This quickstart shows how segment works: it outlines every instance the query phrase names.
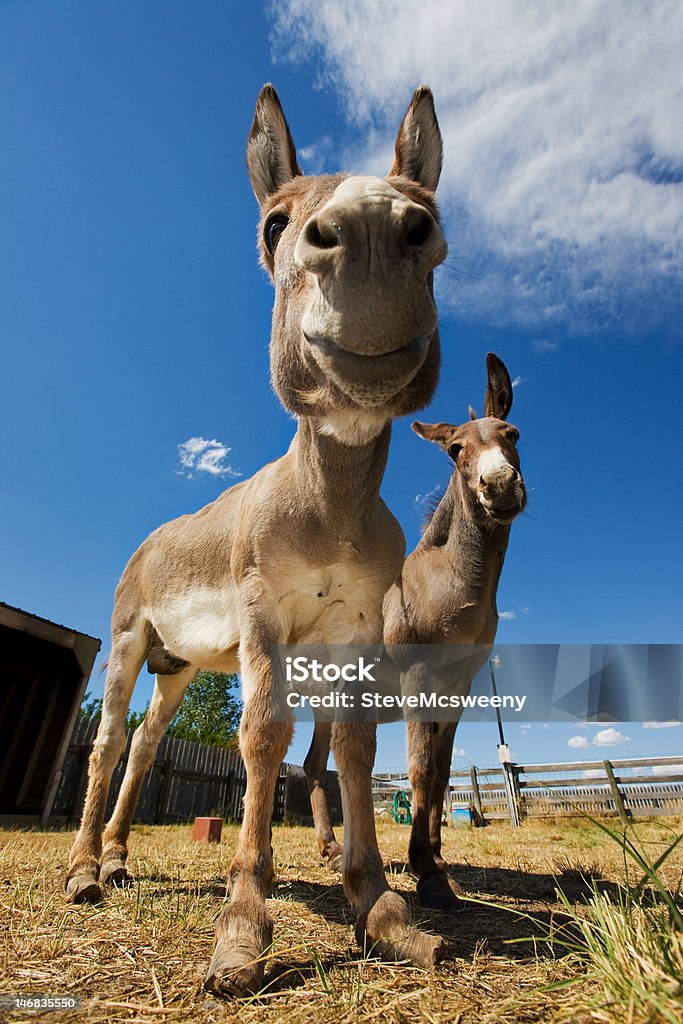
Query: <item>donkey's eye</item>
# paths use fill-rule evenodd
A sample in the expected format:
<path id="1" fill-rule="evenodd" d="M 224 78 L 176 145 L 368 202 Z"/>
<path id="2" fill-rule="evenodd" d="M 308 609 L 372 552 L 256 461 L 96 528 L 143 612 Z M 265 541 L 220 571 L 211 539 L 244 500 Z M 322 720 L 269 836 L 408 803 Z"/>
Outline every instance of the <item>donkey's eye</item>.
<path id="1" fill-rule="evenodd" d="M 268 251 L 271 256 L 274 254 L 276 247 L 281 235 L 289 223 L 289 217 L 284 213 L 276 213 L 267 220 L 264 229 L 264 241 Z"/>
<path id="2" fill-rule="evenodd" d="M 519 431 L 515 428 L 509 428 L 505 433 L 505 438 L 514 444 L 518 442 L 520 436 Z"/>
<path id="3" fill-rule="evenodd" d="M 462 450 L 462 445 L 456 443 L 452 443 L 448 448 L 448 453 L 453 460 L 453 461 L 457 461 L 458 456 Z"/>

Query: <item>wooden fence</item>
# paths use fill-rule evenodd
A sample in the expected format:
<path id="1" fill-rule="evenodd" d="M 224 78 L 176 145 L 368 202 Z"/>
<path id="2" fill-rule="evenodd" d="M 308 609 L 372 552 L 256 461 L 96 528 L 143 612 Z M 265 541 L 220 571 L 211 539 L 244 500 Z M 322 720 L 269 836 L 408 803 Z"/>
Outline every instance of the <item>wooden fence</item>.
<path id="1" fill-rule="evenodd" d="M 218 816 L 231 820 L 242 820 L 242 800 L 246 786 L 246 771 L 239 752 L 164 736 L 160 743 L 155 762 L 145 776 L 134 821 L 144 823 L 173 823 L 190 821 L 196 816 Z M 81 719 L 77 724 L 67 752 L 51 815 L 53 821 L 74 822 L 80 820 L 87 781 L 88 762 L 98 724 L 95 720 Z M 289 765 L 282 763 L 277 784 L 272 819 L 281 822 L 286 815 L 285 800 Z M 125 752 L 114 773 L 107 806 L 107 818 L 111 815 L 127 763 L 132 733 L 127 736 Z"/>
<path id="2" fill-rule="evenodd" d="M 624 822 L 630 818 L 683 814 L 683 755 L 679 756 L 511 766 L 515 799 L 521 817 L 565 816 L 583 812 L 600 816 L 618 815 Z M 242 800 L 246 786 L 246 771 L 239 752 L 163 736 L 153 767 L 146 773 L 134 821 L 148 824 L 188 822 L 198 815 L 210 815 L 238 821 L 242 819 Z M 510 819 L 511 813 L 501 765 L 489 768 L 470 767 L 452 772 L 450 783 L 450 809 L 469 807 L 476 824 Z M 67 751 L 51 817 L 56 822 L 78 822 L 81 814 L 87 781 L 88 762 L 98 722 L 79 720 Z M 273 821 L 291 820 L 307 824 L 311 822 L 307 785 L 301 768 L 282 762 L 277 783 L 273 811 Z M 376 813 L 389 816 L 396 789 L 411 790 L 405 773 L 398 771 L 373 775 L 373 795 Z M 107 816 L 111 815 L 125 769 L 133 733 L 128 736 L 125 751 L 114 773 L 107 806 Z M 327 787 L 334 824 L 341 820 L 341 804 L 336 773 L 327 772 Z"/>
<path id="3" fill-rule="evenodd" d="M 601 816 L 619 815 L 623 822 L 632 818 L 683 814 L 683 755 L 677 756 L 548 764 L 512 765 L 511 770 L 518 809 L 522 817 L 566 816 L 580 812 Z M 490 768 L 471 767 L 452 772 L 450 784 L 451 808 L 469 807 L 476 822 L 482 824 L 498 819 L 509 819 L 511 814 L 501 765 Z"/>

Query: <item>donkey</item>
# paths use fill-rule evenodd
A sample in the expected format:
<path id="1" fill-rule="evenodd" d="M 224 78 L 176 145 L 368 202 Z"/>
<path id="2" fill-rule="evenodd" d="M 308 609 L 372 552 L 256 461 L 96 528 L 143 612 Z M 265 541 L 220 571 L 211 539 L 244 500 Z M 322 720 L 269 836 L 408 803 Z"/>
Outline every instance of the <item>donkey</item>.
<path id="1" fill-rule="evenodd" d="M 258 991 L 264 978 L 264 952 L 272 940 L 272 922 L 264 901 L 273 876 L 270 826 L 276 778 L 292 736 L 292 722 L 274 714 L 272 649 L 277 642 L 380 642 L 382 635 L 382 599 L 403 565 L 405 541 L 399 525 L 379 496 L 393 419 L 426 405 L 435 391 L 440 360 L 437 314 L 433 297 L 433 272 L 448 252 L 434 200 L 442 162 L 442 144 L 430 89 L 417 89 L 398 133 L 393 164 L 386 178 L 343 175 L 303 176 L 278 96 L 268 84 L 260 92 L 246 150 L 250 180 L 261 209 L 259 232 L 261 260 L 276 286 L 270 350 L 272 383 L 283 405 L 297 417 L 297 429 L 288 452 L 199 511 L 161 526 L 132 556 L 117 587 L 102 718 L 89 764 L 89 780 L 81 826 L 71 851 L 66 888 L 69 901 L 98 900 L 102 883 L 126 881 L 127 837 L 141 784 L 163 734 L 199 668 L 241 673 L 244 706 L 240 728 L 240 748 L 247 774 L 243 824 L 228 879 L 231 901 L 219 917 L 206 987 L 223 995 Z M 340 775 L 347 838 L 342 869 L 344 889 L 357 914 L 356 936 L 388 957 L 433 964 L 442 941 L 409 926 L 407 904 L 388 887 L 377 845 L 371 791 L 375 726 L 338 723 L 331 738 Z M 157 677 L 149 712 L 135 734 L 117 805 L 102 837 L 106 800 L 112 772 L 123 750 L 125 715 L 137 676 L 144 662 Z"/>
<path id="2" fill-rule="evenodd" d="M 478 419 L 470 407 L 470 420 L 461 425 L 412 423 L 412 429 L 420 436 L 439 445 L 450 457 L 455 465 L 449 484 L 415 550 L 407 558 L 400 578 L 390 589 L 384 599 L 384 639 L 386 644 L 476 644 L 473 654 L 464 660 L 465 676 L 455 681 L 452 668 L 435 671 L 462 694 L 468 693 L 473 679 L 490 654 L 498 626 L 496 596 L 513 521 L 524 510 L 527 498 L 517 447 L 519 429 L 505 422 L 513 402 L 512 384 L 505 364 L 493 353 L 488 353 L 484 418 Z M 412 790 L 413 822 L 408 852 L 411 868 L 418 878 L 417 891 L 422 905 L 439 909 L 458 909 L 461 904 L 452 890 L 441 853 L 441 824 L 445 791 L 448 784 L 458 716 L 449 722 L 408 721 L 408 772 Z M 428 673 L 419 662 L 410 668 L 410 687 L 428 686 Z"/>
<path id="3" fill-rule="evenodd" d="M 415 550 L 406 559 L 400 578 L 390 587 L 383 601 L 384 644 L 477 644 L 475 652 L 465 660 L 466 676 L 457 680 L 458 693 L 468 693 L 474 676 L 487 658 L 497 630 L 496 594 L 508 543 L 511 524 L 526 505 L 526 492 L 516 445 L 520 432 L 505 421 L 513 402 L 512 384 L 504 363 L 493 353 L 487 355 L 488 378 L 484 415 L 480 420 L 470 408 L 470 420 L 461 425 L 412 423 L 412 429 L 423 438 L 435 442 L 447 452 L 455 465 L 451 478 Z M 455 910 L 461 905 L 449 882 L 441 852 L 441 820 L 445 789 L 449 779 L 453 742 L 458 721 L 444 723 L 408 722 L 409 777 L 412 785 L 414 818 L 409 848 L 410 866 L 418 877 L 417 892 L 423 906 Z M 332 869 L 337 869 L 343 853 L 331 826 L 323 784 L 329 751 L 330 725 L 316 722 L 311 748 L 305 760 L 320 854 Z M 401 679 L 403 689 L 421 689 L 430 685 L 427 668 L 416 661 Z M 453 688 L 452 670 L 445 673 L 445 685 Z"/>

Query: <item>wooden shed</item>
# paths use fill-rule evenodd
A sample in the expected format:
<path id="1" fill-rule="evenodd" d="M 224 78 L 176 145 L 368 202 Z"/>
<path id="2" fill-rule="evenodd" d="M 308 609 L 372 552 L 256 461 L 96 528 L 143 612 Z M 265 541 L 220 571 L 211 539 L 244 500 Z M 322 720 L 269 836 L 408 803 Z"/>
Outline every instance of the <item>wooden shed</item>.
<path id="1" fill-rule="evenodd" d="M 101 644 L 100 640 L 0 602 L 0 821 L 46 824 L 49 818 L 64 758 L 93 665 Z"/>

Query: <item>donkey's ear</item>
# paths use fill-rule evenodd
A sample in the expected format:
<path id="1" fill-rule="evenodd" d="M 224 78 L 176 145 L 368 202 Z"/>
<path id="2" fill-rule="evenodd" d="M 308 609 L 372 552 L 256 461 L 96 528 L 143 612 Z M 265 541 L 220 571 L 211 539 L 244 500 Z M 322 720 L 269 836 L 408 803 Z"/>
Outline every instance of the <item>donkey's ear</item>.
<path id="1" fill-rule="evenodd" d="M 495 353 L 489 352 L 486 359 L 488 376 L 488 380 L 485 399 L 485 410 L 484 415 L 494 417 L 503 420 L 507 417 L 513 402 L 513 389 L 509 373 L 504 363 Z"/>
<path id="2" fill-rule="evenodd" d="M 398 134 L 395 147 L 395 156 L 389 174 L 404 176 L 420 184 L 431 191 L 435 191 L 441 174 L 443 151 L 441 134 L 435 112 L 433 97 L 430 89 L 426 86 L 421 86 L 415 92 Z"/>
<path id="3" fill-rule="evenodd" d="M 422 438 L 435 443 L 446 449 L 456 428 L 452 425 L 447 423 L 431 424 L 414 421 L 411 425 L 411 429 Z"/>
<path id="4" fill-rule="evenodd" d="M 293 177 L 302 174 L 297 161 L 295 147 L 277 93 L 271 84 L 265 84 L 259 93 L 254 118 L 247 143 L 247 163 L 251 184 L 259 204 L 263 205 L 267 198 Z"/>

